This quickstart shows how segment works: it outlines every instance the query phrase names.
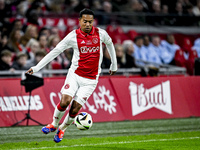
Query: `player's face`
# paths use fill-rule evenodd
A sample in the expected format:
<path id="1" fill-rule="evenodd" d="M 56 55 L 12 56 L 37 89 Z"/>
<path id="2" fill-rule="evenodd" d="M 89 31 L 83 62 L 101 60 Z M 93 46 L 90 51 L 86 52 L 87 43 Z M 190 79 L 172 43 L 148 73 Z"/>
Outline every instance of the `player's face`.
<path id="1" fill-rule="evenodd" d="M 91 33 L 90 32 L 92 29 L 93 24 L 94 20 L 93 15 L 91 15 L 85 14 L 84 16 L 83 14 L 81 18 L 79 18 L 79 23 L 82 31 L 87 33 Z"/>

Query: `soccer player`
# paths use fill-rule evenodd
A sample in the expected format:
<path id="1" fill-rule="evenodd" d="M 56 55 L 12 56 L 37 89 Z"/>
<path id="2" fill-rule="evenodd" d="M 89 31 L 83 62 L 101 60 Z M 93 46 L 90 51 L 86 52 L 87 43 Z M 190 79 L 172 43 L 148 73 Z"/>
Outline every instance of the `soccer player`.
<path id="1" fill-rule="evenodd" d="M 114 75 L 117 70 L 117 63 L 115 51 L 114 46 L 110 37 L 104 29 L 93 27 L 94 18 L 94 14 L 92 10 L 88 9 L 83 9 L 80 13 L 79 20 L 80 28 L 72 31 L 49 53 L 35 66 L 30 68 L 26 73 L 31 74 L 37 72 L 61 53 L 65 50 L 69 48 L 73 48 L 74 52 L 71 65 L 69 70 L 64 84 L 61 90 L 62 95 L 60 103 L 58 103 L 55 109 L 53 117 L 53 122 L 42 128 L 42 132 L 46 134 L 53 132 L 58 128 L 56 135 L 54 137 L 54 141 L 58 143 L 62 140 L 65 131 L 69 125 L 73 123 L 75 117 L 78 113 L 81 108 L 93 92 L 95 89 L 98 82 L 99 74 L 101 71 L 101 66 L 103 55 L 102 43 L 105 43 L 111 57 L 110 75 Z M 64 114 L 66 109 L 72 100 L 72 103 L 69 112 L 66 116 L 62 124 L 58 127 L 59 122 Z"/>

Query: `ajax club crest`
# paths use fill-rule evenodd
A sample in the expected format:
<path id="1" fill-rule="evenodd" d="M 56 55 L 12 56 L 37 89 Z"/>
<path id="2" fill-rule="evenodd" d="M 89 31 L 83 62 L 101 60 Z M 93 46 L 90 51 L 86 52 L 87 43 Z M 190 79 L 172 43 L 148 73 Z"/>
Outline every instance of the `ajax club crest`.
<path id="1" fill-rule="evenodd" d="M 93 38 L 92 41 L 95 45 L 96 44 L 98 43 L 98 38 Z"/>

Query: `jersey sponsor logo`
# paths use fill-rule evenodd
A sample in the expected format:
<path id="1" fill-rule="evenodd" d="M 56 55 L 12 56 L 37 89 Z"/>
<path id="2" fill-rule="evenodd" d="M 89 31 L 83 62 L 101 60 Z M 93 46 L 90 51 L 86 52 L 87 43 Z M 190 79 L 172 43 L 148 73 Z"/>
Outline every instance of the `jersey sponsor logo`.
<path id="1" fill-rule="evenodd" d="M 80 47 L 80 52 L 83 53 L 90 53 L 94 52 L 99 51 L 100 47 L 99 46 L 95 47 L 91 47 L 83 46 L 84 47 Z"/>
<path id="2" fill-rule="evenodd" d="M 92 41 L 95 45 L 96 44 L 98 43 L 98 38 L 93 38 Z"/>
<path id="3" fill-rule="evenodd" d="M 154 107 L 169 114 L 172 114 L 171 98 L 170 87 L 170 81 L 167 81 L 148 89 L 143 87 L 145 86 L 142 84 L 138 85 L 133 82 L 130 82 L 129 88 L 131 97 L 132 113 L 133 116 L 137 115 Z"/>
<path id="4" fill-rule="evenodd" d="M 21 111 L 28 110 L 29 104 L 29 96 L 27 95 L 25 96 L 6 96 L 0 97 L 0 111 Z M 43 109 L 43 104 L 39 95 L 33 95 L 35 96 L 31 96 L 30 103 L 30 110 L 38 110 L 36 111 Z"/>

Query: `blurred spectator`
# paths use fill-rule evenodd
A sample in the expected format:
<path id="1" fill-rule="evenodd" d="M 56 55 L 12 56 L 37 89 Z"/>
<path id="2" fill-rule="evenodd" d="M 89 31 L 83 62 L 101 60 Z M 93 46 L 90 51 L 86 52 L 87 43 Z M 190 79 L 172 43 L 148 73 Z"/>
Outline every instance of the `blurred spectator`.
<path id="1" fill-rule="evenodd" d="M 31 4 L 29 9 L 27 10 L 26 14 L 27 18 L 31 18 L 31 12 L 33 12 L 33 10 L 36 14 L 40 15 L 38 14 L 44 14 L 51 10 L 51 9 L 48 5 L 45 0 L 34 0 Z"/>
<path id="2" fill-rule="evenodd" d="M 169 14 L 169 12 L 168 5 L 162 5 L 162 10 L 161 11 L 163 16 L 162 17 L 161 21 L 161 25 L 170 25 L 174 23 L 174 19 L 173 21 Z"/>
<path id="3" fill-rule="evenodd" d="M 161 13 L 161 5 L 160 0 L 153 0 L 152 5 L 152 12 L 157 14 Z"/>
<path id="4" fill-rule="evenodd" d="M 110 68 L 111 60 L 110 56 L 106 47 L 105 45 L 103 48 L 103 59 L 101 67 L 104 68 L 109 69 Z"/>
<path id="5" fill-rule="evenodd" d="M 155 0 L 152 2 L 152 6 L 151 13 L 152 13 L 156 14 L 152 16 L 150 15 L 151 16 L 147 16 L 147 22 L 152 25 L 160 25 L 163 18 L 161 17 L 164 17 L 159 15 L 162 15 L 161 6 L 161 2 L 159 0 Z"/>
<path id="6" fill-rule="evenodd" d="M 30 2 L 26 0 L 27 1 L 23 1 L 18 5 L 16 7 L 17 11 L 16 9 L 17 13 L 16 11 L 17 15 L 16 13 L 16 18 L 23 18 L 27 17 L 25 16 L 27 11 L 29 7 L 29 4 Z"/>
<path id="7" fill-rule="evenodd" d="M 79 4 L 79 0 L 65 0 L 65 6 L 66 4 L 65 8 L 65 12 L 68 14 L 70 14 L 74 13 L 74 8 Z"/>
<path id="8" fill-rule="evenodd" d="M 24 46 L 26 47 L 26 45 L 29 41 L 31 38 L 37 39 L 38 35 L 38 30 L 36 26 L 30 24 L 30 25 L 27 26 L 25 33 L 21 38 L 21 39 L 20 43 Z"/>
<path id="9" fill-rule="evenodd" d="M 102 10 L 102 6 L 100 2 L 100 0 L 94 0 L 93 3 L 92 10 L 97 11 L 98 11 Z"/>
<path id="10" fill-rule="evenodd" d="M 65 53 L 60 53 L 62 54 L 58 55 L 59 56 L 55 58 L 52 62 L 53 64 L 55 60 L 56 61 L 60 64 L 63 69 L 67 67 L 69 64 L 70 63 L 68 59 L 66 58 Z M 50 49 L 51 50 L 56 47 L 56 46 L 60 41 L 60 37 L 56 35 L 51 35 L 48 40 L 48 45 Z"/>
<path id="11" fill-rule="evenodd" d="M 130 6 L 129 4 L 130 0 L 115 0 L 111 1 L 113 9 L 112 8 L 113 12 L 117 12 L 125 10 L 128 10 Z"/>
<path id="12" fill-rule="evenodd" d="M 192 6 L 190 3 L 190 5 L 186 3 L 185 3 L 182 1 L 177 1 L 175 9 L 175 14 L 177 14 L 177 16 L 174 16 L 173 20 L 175 20 L 174 25 L 179 26 L 181 26 L 192 25 L 194 21 L 193 19 L 195 18 L 190 18 L 194 15 L 192 14 L 191 13 Z M 188 21 L 185 21 L 186 20 Z"/>
<path id="13" fill-rule="evenodd" d="M 31 62 L 29 61 L 29 62 L 28 61 L 26 66 L 27 68 L 30 68 L 31 66 L 34 66 L 37 65 L 40 61 L 46 55 L 46 52 L 45 51 L 38 51 L 35 53 L 35 58 L 34 58 L 34 61 Z M 48 65 L 45 68 L 48 68 Z M 44 68 L 43 69 L 44 69 Z"/>
<path id="14" fill-rule="evenodd" d="M 39 16 L 46 13 L 46 12 L 51 10 L 45 1 L 46 0 L 34 0 L 30 5 L 30 6 L 26 12 L 27 24 L 27 25 L 32 24 L 36 26 L 38 27 L 36 28 L 39 28 L 39 24 L 38 20 Z"/>
<path id="15" fill-rule="evenodd" d="M 150 36 L 146 35 L 143 36 L 144 42 L 144 49 L 147 49 L 145 50 L 147 55 L 146 54 L 147 60 L 148 62 L 153 63 L 162 64 L 161 60 L 157 52 L 152 48 L 151 49 L 151 45 L 150 47 L 151 43 Z M 154 65 L 155 67 L 155 64 Z"/>
<path id="16" fill-rule="evenodd" d="M 144 10 L 143 6 L 139 0 L 132 0 L 131 3 L 131 8 L 133 12 L 143 12 L 143 8 Z"/>
<path id="17" fill-rule="evenodd" d="M 46 35 L 47 37 L 48 38 L 51 34 L 51 32 L 49 28 L 44 27 L 42 28 L 41 28 L 39 32 L 39 36 L 42 35 Z"/>
<path id="18" fill-rule="evenodd" d="M 78 13 L 79 12 L 83 9 L 85 8 L 89 8 L 89 4 L 88 0 L 79 0 L 79 1 L 78 5 L 74 7 L 74 11 Z"/>
<path id="19" fill-rule="evenodd" d="M 115 44 L 116 56 L 117 58 L 118 68 L 126 68 L 125 66 L 125 62 L 126 63 L 124 50 L 121 44 Z"/>
<path id="20" fill-rule="evenodd" d="M 25 53 L 26 51 L 25 47 L 24 47 L 20 44 L 21 36 L 21 30 L 20 29 L 17 29 L 13 30 L 10 34 L 9 42 L 8 46 L 12 49 L 17 53 L 17 52 L 22 51 Z"/>
<path id="21" fill-rule="evenodd" d="M 50 49 L 51 51 L 55 46 L 56 48 L 56 46 L 60 41 L 60 37 L 57 35 L 51 35 L 48 39 L 48 46 Z"/>
<path id="22" fill-rule="evenodd" d="M 193 13 L 193 5 L 192 4 L 188 4 L 185 9 L 186 9 L 186 15 L 188 15 L 183 17 L 185 18 L 183 19 L 188 20 L 184 22 L 185 27 L 186 26 L 190 26 L 197 25 L 197 21 L 199 21 L 199 19 L 198 17 L 197 19 Z"/>
<path id="23" fill-rule="evenodd" d="M 164 39 L 163 41 L 162 39 L 161 44 L 167 51 L 168 49 L 168 52 L 172 55 L 172 59 L 170 63 L 170 64 L 175 65 L 174 60 L 173 62 L 174 55 L 175 57 L 176 50 L 180 49 L 180 46 L 176 44 L 175 43 L 175 39 L 173 35 L 174 34 L 168 34 L 165 41 Z"/>
<path id="24" fill-rule="evenodd" d="M 168 14 L 169 13 L 168 8 L 168 6 L 166 5 L 162 5 L 162 11 L 161 9 L 163 15 L 164 14 Z"/>
<path id="25" fill-rule="evenodd" d="M 193 45 L 192 49 L 197 51 L 199 58 L 200 56 L 200 38 L 198 38 L 194 41 L 194 45 Z"/>
<path id="26" fill-rule="evenodd" d="M 174 56 L 168 52 L 168 50 L 160 44 L 160 37 L 158 35 L 154 35 L 153 37 L 152 35 L 152 43 L 150 44 L 150 48 L 156 51 L 156 53 L 157 53 L 164 64 L 170 64 L 173 59 Z"/>
<path id="27" fill-rule="evenodd" d="M 27 17 L 27 25 L 31 24 L 37 26 L 38 29 L 39 27 L 39 21 L 38 23 L 39 16 L 39 12 L 38 14 L 37 10 L 31 10 L 27 16 L 26 19 Z"/>
<path id="28" fill-rule="evenodd" d="M 64 4 L 64 0 L 45 0 L 46 5 L 47 5 L 49 10 L 47 12 L 46 9 L 45 5 L 43 5 L 42 10 L 44 14 L 48 14 L 50 12 L 57 13 L 55 14 L 62 13 L 63 13 L 63 11 L 65 8 Z"/>
<path id="29" fill-rule="evenodd" d="M 35 56 L 36 52 L 40 51 L 40 49 L 39 42 L 36 40 L 32 38 L 33 39 L 28 40 L 30 41 L 28 42 L 26 47 L 28 51 L 27 53 L 28 57 L 28 63 L 30 63 L 34 62 L 35 58 Z"/>
<path id="30" fill-rule="evenodd" d="M 112 6 L 111 2 L 107 1 L 104 1 L 102 5 L 102 9 L 100 10 L 96 10 L 95 13 L 97 14 L 96 17 L 98 20 L 98 24 L 111 24 L 112 20 L 112 17 L 110 16 L 112 12 Z"/>
<path id="31" fill-rule="evenodd" d="M 133 54 L 131 55 L 136 59 L 136 64 L 139 65 L 143 65 L 145 64 L 137 61 L 137 60 L 148 61 L 147 57 L 147 53 L 146 49 L 145 49 L 143 44 L 144 42 L 143 37 L 141 36 L 137 36 L 134 41 L 134 50 L 135 50 Z"/>
<path id="32" fill-rule="evenodd" d="M 8 50 L 3 50 L 0 55 L 0 70 L 10 70 L 11 69 L 12 61 L 12 53 Z"/>
<path id="33" fill-rule="evenodd" d="M 134 44 L 132 40 L 126 40 L 124 41 L 123 42 L 123 47 L 126 53 L 131 56 L 133 55 L 135 51 L 134 48 L 133 44 Z"/>
<path id="34" fill-rule="evenodd" d="M 136 67 L 135 60 L 135 59 L 132 55 L 134 52 L 133 42 L 130 40 L 126 40 L 122 43 L 124 44 L 122 45 L 124 49 L 126 56 L 126 66 L 127 68 L 131 68 Z"/>
<path id="35" fill-rule="evenodd" d="M 12 23 L 12 29 L 10 30 L 20 30 L 22 35 L 23 31 L 22 33 L 23 24 L 22 21 L 19 19 L 15 19 Z"/>
<path id="36" fill-rule="evenodd" d="M 16 61 L 14 61 L 11 67 L 12 68 L 14 68 L 16 70 L 27 70 L 28 68 L 27 66 L 26 68 L 27 62 L 27 55 L 25 53 L 21 52 L 19 52 L 16 57 Z"/>
<path id="37" fill-rule="evenodd" d="M 9 44 L 8 41 L 8 34 L 4 33 L 1 34 L 0 43 L 0 53 L 4 50 L 6 49 L 10 51 L 10 52 L 14 52 L 14 50 L 9 47 L 8 44 Z"/>
<path id="38" fill-rule="evenodd" d="M 198 0 L 196 1 L 197 5 L 193 7 L 192 11 L 195 16 L 200 16 L 200 0 Z"/>
<path id="39" fill-rule="evenodd" d="M 13 14 L 14 10 L 12 9 L 14 5 L 15 6 L 16 6 L 21 2 L 25 0 L 15 0 L 12 2 L 8 3 L 7 4 L 5 0 L 0 0 L 0 12 L 1 16 L 0 19 L 0 23 L 5 24 L 3 23 L 8 22 L 8 20 Z"/>
<path id="40" fill-rule="evenodd" d="M 183 7 L 181 2 L 177 2 L 175 8 L 175 13 L 180 16 L 184 15 L 183 14 Z"/>
<path id="41" fill-rule="evenodd" d="M 50 30 L 50 35 L 54 36 L 58 36 L 60 39 L 61 37 L 59 33 L 59 28 L 57 27 L 52 27 Z"/>
<path id="42" fill-rule="evenodd" d="M 39 41 L 40 49 L 47 52 L 48 53 L 50 51 L 48 47 L 48 40 L 46 35 L 43 34 L 39 36 L 38 41 Z"/>

